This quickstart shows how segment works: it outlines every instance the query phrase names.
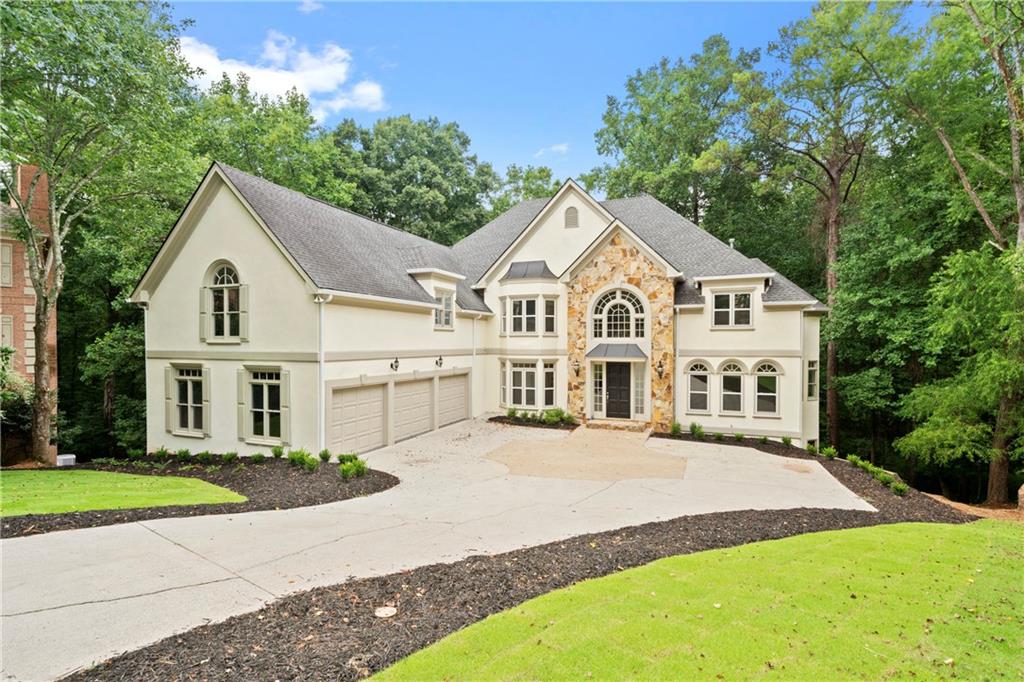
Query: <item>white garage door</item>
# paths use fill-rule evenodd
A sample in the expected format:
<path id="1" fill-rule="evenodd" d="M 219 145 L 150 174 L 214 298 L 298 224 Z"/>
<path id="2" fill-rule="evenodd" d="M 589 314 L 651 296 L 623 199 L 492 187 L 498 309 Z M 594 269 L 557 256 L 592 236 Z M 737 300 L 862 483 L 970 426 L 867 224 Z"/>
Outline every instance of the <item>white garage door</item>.
<path id="1" fill-rule="evenodd" d="M 467 418 L 468 409 L 467 375 L 441 377 L 439 381 L 439 424 L 442 426 Z"/>
<path id="2" fill-rule="evenodd" d="M 396 441 L 402 440 L 431 430 L 433 425 L 433 380 L 422 380 L 400 383 L 396 383 L 394 387 L 394 437 Z"/>
<path id="3" fill-rule="evenodd" d="M 331 449 L 335 452 L 361 452 L 383 446 L 386 440 L 385 423 L 385 385 L 380 385 L 334 390 L 331 417 Z"/>

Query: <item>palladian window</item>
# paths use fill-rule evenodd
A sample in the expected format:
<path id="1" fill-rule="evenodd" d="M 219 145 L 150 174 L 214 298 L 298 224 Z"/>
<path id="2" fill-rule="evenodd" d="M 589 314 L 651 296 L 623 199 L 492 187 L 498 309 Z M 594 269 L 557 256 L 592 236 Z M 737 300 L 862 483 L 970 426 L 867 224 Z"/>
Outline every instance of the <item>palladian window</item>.
<path id="1" fill-rule="evenodd" d="M 200 340 L 210 343 L 224 342 L 235 343 L 248 340 L 248 286 L 242 283 L 236 269 L 231 264 L 220 263 L 211 268 L 207 276 L 207 285 L 203 287 L 200 293 Z"/>
<path id="2" fill-rule="evenodd" d="M 625 339 L 637 339 L 646 337 L 645 324 L 645 308 L 640 298 L 632 292 L 620 289 L 605 293 L 597 301 L 594 307 L 592 325 L 594 338 Z"/>

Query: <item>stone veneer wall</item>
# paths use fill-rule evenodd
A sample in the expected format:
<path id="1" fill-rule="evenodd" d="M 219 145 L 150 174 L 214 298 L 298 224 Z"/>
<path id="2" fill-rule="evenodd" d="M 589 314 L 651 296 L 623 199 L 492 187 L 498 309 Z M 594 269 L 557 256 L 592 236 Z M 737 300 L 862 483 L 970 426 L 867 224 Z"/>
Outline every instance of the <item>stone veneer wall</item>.
<path id="1" fill-rule="evenodd" d="M 568 392 L 568 409 L 583 421 L 586 416 L 586 391 L 589 390 L 586 358 L 588 331 L 588 313 L 594 293 L 609 285 L 628 284 L 642 291 L 647 299 L 648 312 L 652 351 L 648 369 L 652 395 L 648 396 L 652 426 L 657 430 L 668 430 L 673 420 L 673 403 L 672 380 L 674 373 L 673 333 L 674 297 L 674 283 L 663 267 L 649 258 L 630 240 L 621 233 L 616 233 L 606 247 L 591 257 L 569 283 L 567 324 L 569 381 Z M 660 359 L 664 366 L 663 377 L 659 378 L 654 368 Z M 580 367 L 579 377 L 571 369 L 576 361 Z"/>

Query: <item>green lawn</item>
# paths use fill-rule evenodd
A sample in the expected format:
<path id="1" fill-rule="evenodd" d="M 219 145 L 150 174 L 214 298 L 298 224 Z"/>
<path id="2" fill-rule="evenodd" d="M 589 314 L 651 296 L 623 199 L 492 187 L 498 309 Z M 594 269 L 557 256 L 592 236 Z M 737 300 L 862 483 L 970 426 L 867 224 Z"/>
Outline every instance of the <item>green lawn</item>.
<path id="1" fill-rule="evenodd" d="M 806 680 L 906 678 L 1017 679 L 1024 677 L 1024 526 L 992 520 L 965 525 L 904 524 L 815 534 L 671 558 L 544 595 L 460 631 L 382 672 L 379 679 L 533 680 L 594 679 L 752 679 L 777 677 Z"/>
<path id="2" fill-rule="evenodd" d="M 120 509 L 180 505 L 245 502 L 246 498 L 229 490 L 198 479 L 174 476 L 148 476 L 85 470 L 60 471 L 46 470 L 8 470 L 0 473 L 0 516 L 9 516 L 109 509 Z"/>

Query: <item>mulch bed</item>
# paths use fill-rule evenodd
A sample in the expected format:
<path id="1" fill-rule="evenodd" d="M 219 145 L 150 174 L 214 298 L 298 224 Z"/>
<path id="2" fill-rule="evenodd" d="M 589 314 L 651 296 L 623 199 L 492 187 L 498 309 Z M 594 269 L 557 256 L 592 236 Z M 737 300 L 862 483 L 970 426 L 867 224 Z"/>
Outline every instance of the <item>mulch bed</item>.
<path id="1" fill-rule="evenodd" d="M 82 680 L 123 680 L 146 679 L 201 680 L 272 679 L 305 680 L 355 680 L 376 672 L 464 627 L 537 596 L 574 583 L 642 565 L 664 557 L 787 537 L 804 533 L 910 521 L 961 523 L 975 519 L 914 491 L 903 499 L 881 489 L 892 501 L 879 494 L 870 497 L 880 512 L 822 509 L 729 512 L 685 517 L 589 535 L 491 556 L 475 556 L 450 564 L 437 564 L 387 576 L 356 580 L 283 598 L 255 612 L 197 628 L 125 654 L 67 679 Z M 859 494 L 879 484 L 866 473 L 843 462 L 821 463 L 845 467 L 843 481 Z M 398 614 L 388 619 L 376 618 L 375 607 L 396 606 Z"/>
<path id="2" fill-rule="evenodd" d="M 488 422 L 517 426 L 563 430 L 575 430 L 580 424 L 568 424 L 560 422 L 553 424 L 528 420 L 516 419 L 511 419 L 504 415 L 489 417 Z"/>
<path id="3" fill-rule="evenodd" d="M 291 466 L 283 459 L 268 459 L 259 464 L 226 464 L 209 467 L 194 464 L 184 465 L 172 460 L 163 469 L 157 470 L 151 465 L 157 460 L 147 456 L 139 467 L 130 462 L 116 465 L 81 464 L 74 468 L 144 475 L 179 476 L 197 478 L 229 489 L 247 498 L 247 502 L 212 504 L 167 506 L 136 509 L 105 510 L 18 516 L 0 519 L 0 535 L 5 538 L 163 518 L 238 513 L 318 505 L 368 495 L 388 489 L 398 484 L 399 479 L 387 473 L 371 469 L 364 476 L 345 481 L 339 476 L 337 464 L 321 465 L 315 473 Z"/>

